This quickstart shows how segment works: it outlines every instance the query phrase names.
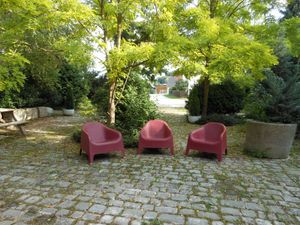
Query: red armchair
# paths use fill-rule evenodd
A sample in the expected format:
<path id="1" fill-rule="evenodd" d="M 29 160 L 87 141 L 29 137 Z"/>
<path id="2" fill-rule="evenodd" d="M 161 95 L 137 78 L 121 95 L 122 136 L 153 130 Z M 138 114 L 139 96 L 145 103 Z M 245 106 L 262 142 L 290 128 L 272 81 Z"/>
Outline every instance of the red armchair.
<path id="1" fill-rule="evenodd" d="M 89 164 L 92 163 L 96 154 L 109 153 L 115 151 L 120 151 L 124 156 L 125 152 L 122 136 L 120 132 L 113 129 L 109 128 L 102 124 L 97 122 L 89 122 L 83 125 L 81 135 L 80 156 L 83 150 L 87 153 L 88 157 Z"/>
<path id="2" fill-rule="evenodd" d="M 217 158 L 219 162 L 220 160 L 221 162 L 223 153 L 227 154 L 227 138 L 226 127 L 222 124 L 221 123 L 209 122 L 200 128 L 196 130 L 195 130 L 189 134 L 188 140 L 186 148 L 185 155 L 188 155 L 190 149 L 197 150 L 201 152 L 213 153 L 217 154 Z"/>
<path id="3" fill-rule="evenodd" d="M 143 148 L 170 148 L 170 154 L 174 156 L 174 148 L 172 131 L 171 130 L 166 122 L 162 120 L 151 120 L 147 122 L 147 123 L 142 129 L 140 132 L 139 142 L 138 149 L 138 154 L 142 153 Z"/>

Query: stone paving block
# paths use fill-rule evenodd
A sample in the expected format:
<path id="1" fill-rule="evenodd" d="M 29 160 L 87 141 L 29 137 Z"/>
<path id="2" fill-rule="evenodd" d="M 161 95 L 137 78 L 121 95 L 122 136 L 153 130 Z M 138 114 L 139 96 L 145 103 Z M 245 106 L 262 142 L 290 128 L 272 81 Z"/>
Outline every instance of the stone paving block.
<path id="1" fill-rule="evenodd" d="M 4 221 L 0 221 L 0 225 L 10 225 L 14 223 L 14 221 L 10 221 L 6 220 Z"/>
<path id="2" fill-rule="evenodd" d="M 98 220 L 100 218 L 99 214 L 88 213 L 84 213 L 84 215 L 82 217 L 83 220 L 94 221 Z"/>
<path id="3" fill-rule="evenodd" d="M 80 211 L 76 211 L 72 213 L 71 217 L 75 219 L 81 218 L 84 214 L 84 212 Z"/>
<path id="4" fill-rule="evenodd" d="M 267 220 L 258 219 L 254 220 L 256 221 L 257 225 L 272 225 L 272 222 Z"/>
<path id="5" fill-rule="evenodd" d="M 78 210 L 83 211 L 87 210 L 90 206 L 90 203 L 86 202 L 80 202 L 74 207 Z"/>
<path id="6" fill-rule="evenodd" d="M 212 221 L 212 225 L 224 225 L 224 223 L 220 221 Z"/>
<path id="7" fill-rule="evenodd" d="M 180 224 L 180 225 L 184 224 L 185 220 L 183 216 L 181 216 L 170 214 L 160 214 L 158 218 L 160 220 L 164 222 L 172 223 L 173 224 Z"/>
<path id="8" fill-rule="evenodd" d="M 4 218 L 10 218 L 15 219 L 19 217 L 23 214 L 23 212 L 19 210 L 10 209 L 5 211 L 4 211 L 2 215 L 3 215 Z"/>
<path id="9" fill-rule="evenodd" d="M 65 209 L 61 209 L 57 211 L 56 214 L 58 216 L 65 216 L 69 214 L 70 212 L 70 211 Z"/>
<path id="10" fill-rule="evenodd" d="M 176 214 L 177 212 L 177 208 L 167 207 L 156 207 L 155 210 L 156 212 L 161 213 L 167 213 Z"/>
<path id="11" fill-rule="evenodd" d="M 97 204 L 95 204 L 93 205 L 87 210 L 91 212 L 100 214 L 104 212 L 105 211 L 107 207 L 103 205 Z"/>
<path id="12" fill-rule="evenodd" d="M 39 202 L 37 201 L 41 200 L 41 197 L 37 196 L 32 196 L 28 198 L 23 202 L 34 204 L 33 203 Z"/>
<path id="13" fill-rule="evenodd" d="M 121 217 L 116 217 L 114 220 L 114 224 L 119 225 L 128 225 L 130 221 L 130 219 L 129 218 Z"/>
<path id="14" fill-rule="evenodd" d="M 207 225 L 209 224 L 208 220 L 196 218 L 188 218 L 187 221 L 187 225 Z"/>
<path id="15" fill-rule="evenodd" d="M 214 220 L 219 220 L 220 218 L 220 216 L 219 215 L 215 213 L 207 212 L 199 211 L 198 214 L 199 217 L 204 218 L 202 217 Z"/>
<path id="16" fill-rule="evenodd" d="M 131 225 L 142 225 L 141 221 L 136 220 L 132 220 L 134 221 L 131 221 Z"/>
<path id="17" fill-rule="evenodd" d="M 119 215 L 123 210 L 123 208 L 117 207 L 108 207 L 106 211 L 105 210 L 105 214 L 112 215 Z"/>
<path id="18" fill-rule="evenodd" d="M 44 208 L 40 210 L 40 213 L 43 214 L 49 215 L 54 214 L 58 211 L 57 210 L 56 208 Z"/>
<path id="19" fill-rule="evenodd" d="M 68 200 L 64 201 L 57 206 L 61 208 L 67 208 L 65 209 L 73 207 L 76 203 L 75 201 Z"/>
<path id="20" fill-rule="evenodd" d="M 123 213 L 122 214 L 123 216 L 128 217 L 136 218 L 137 219 L 142 218 L 143 214 L 143 212 L 141 210 L 137 209 L 125 209 Z"/>
<path id="21" fill-rule="evenodd" d="M 124 207 L 137 209 L 141 208 L 141 203 L 127 202 L 124 204 Z"/>
<path id="22" fill-rule="evenodd" d="M 241 213 L 238 209 L 225 207 L 221 207 L 221 212 L 224 214 L 228 214 L 238 216 L 242 215 L 241 214 Z"/>
<path id="23" fill-rule="evenodd" d="M 158 213 L 151 211 L 149 211 L 145 213 L 143 217 L 145 220 L 153 220 L 157 218 Z"/>
<path id="24" fill-rule="evenodd" d="M 194 216 L 195 215 L 195 211 L 191 209 L 180 209 L 179 212 L 179 214 L 184 215 Z"/>
<path id="25" fill-rule="evenodd" d="M 105 215 L 101 217 L 100 222 L 105 224 L 109 224 L 112 223 L 112 222 L 114 218 L 114 217 L 109 215 Z"/>
<path id="26" fill-rule="evenodd" d="M 58 217 L 55 223 L 55 225 L 71 225 L 73 224 L 75 220 L 73 219 L 62 217 Z"/>

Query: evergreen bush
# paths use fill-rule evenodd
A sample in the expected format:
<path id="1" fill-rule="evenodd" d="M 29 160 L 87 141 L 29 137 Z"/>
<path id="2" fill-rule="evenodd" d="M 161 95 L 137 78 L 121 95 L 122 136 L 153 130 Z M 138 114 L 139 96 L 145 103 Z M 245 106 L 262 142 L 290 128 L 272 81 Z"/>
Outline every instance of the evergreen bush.
<path id="1" fill-rule="evenodd" d="M 247 117 L 250 118 L 266 122 L 291 123 L 300 123 L 300 76 L 296 74 L 292 76 L 288 77 L 281 77 L 274 74 L 271 70 L 266 73 L 266 79 L 258 83 L 255 88 L 253 88 L 246 101 L 245 110 Z"/>
<path id="2" fill-rule="evenodd" d="M 190 92 L 186 106 L 187 110 L 188 109 L 190 117 L 191 116 L 199 116 L 201 114 L 200 103 L 200 99 L 199 90 L 198 86 L 194 86 Z"/>

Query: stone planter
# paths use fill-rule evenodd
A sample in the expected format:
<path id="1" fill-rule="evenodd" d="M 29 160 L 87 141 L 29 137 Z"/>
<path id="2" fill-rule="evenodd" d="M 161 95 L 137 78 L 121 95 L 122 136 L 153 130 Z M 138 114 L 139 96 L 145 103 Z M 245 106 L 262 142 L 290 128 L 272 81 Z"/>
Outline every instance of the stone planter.
<path id="1" fill-rule="evenodd" d="M 288 157 L 295 135 L 297 127 L 297 124 L 292 124 L 270 123 L 266 123 L 252 120 L 248 120 L 246 127 L 246 137 L 244 149 L 247 151 L 259 153 L 263 156 L 268 158 L 277 159 L 283 159 Z"/>
<path id="2" fill-rule="evenodd" d="M 63 108 L 63 114 L 67 116 L 73 116 L 75 112 L 75 110 L 73 109 L 67 109 Z"/>
<path id="3" fill-rule="evenodd" d="M 200 117 L 202 116 L 192 116 L 188 115 L 188 121 L 191 123 L 195 123 L 202 118 Z"/>

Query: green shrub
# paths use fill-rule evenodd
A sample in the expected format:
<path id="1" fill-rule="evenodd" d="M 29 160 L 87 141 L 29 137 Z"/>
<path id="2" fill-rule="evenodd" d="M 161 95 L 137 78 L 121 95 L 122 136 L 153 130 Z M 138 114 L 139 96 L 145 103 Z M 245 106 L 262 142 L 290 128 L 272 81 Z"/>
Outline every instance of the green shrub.
<path id="1" fill-rule="evenodd" d="M 236 115 L 232 115 L 216 114 L 212 114 L 210 115 L 209 115 L 204 119 L 201 118 L 198 122 L 200 124 L 204 124 L 208 122 L 217 122 L 222 123 L 226 126 L 232 126 L 238 124 L 244 123 L 244 119 L 243 118 Z"/>
<path id="2" fill-rule="evenodd" d="M 283 78 L 275 75 L 271 70 L 266 73 L 266 79 L 256 85 L 251 91 L 246 101 L 245 110 L 247 117 L 253 119 L 266 122 L 293 123 L 300 123 L 300 76 L 295 75 L 290 77 Z"/>
<path id="3" fill-rule="evenodd" d="M 187 91 L 188 85 L 188 81 L 182 80 L 178 80 L 175 84 L 175 85 L 172 89 L 172 90 L 183 91 Z"/>
<path id="4" fill-rule="evenodd" d="M 150 100 L 149 94 L 151 87 L 146 80 L 142 79 L 139 74 L 132 73 L 127 82 L 126 88 L 125 88 L 123 93 L 117 93 L 118 98 L 116 108 L 116 122 L 113 128 L 117 129 L 123 134 L 124 143 L 126 147 L 136 147 L 138 142 L 139 132 L 140 130 L 148 120 L 154 119 L 158 117 L 157 108 L 155 104 Z M 99 89 L 94 92 L 93 100 L 97 105 L 103 115 L 108 115 L 106 114 L 108 107 L 108 86 L 105 82 Z"/>
<path id="5" fill-rule="evenodd" d="M 79 128 L 77 129 L 73 132 L 72 137 L 75 142 L 80 143 L 81 137 L 81 129 Z"/>
<path id="6" fill-rule="evenodd" d="M 186 106 L 189 112 L 189 115 L 194 116 L 199 116 L 200 114 L 200 103 L 199 92 L 199 88 L 195 86 L 190 92 Z"/>
<path id="7" fill-rule="evenodd" d="M 67 86 L 66 95 L 64 99 L 64 105 L 65 109 L 74 109 L 74 99 L 73 88 L 71 86 Z"/>
<path id="8" fill-rule="evenodd" d="M 233 114 L 241 111 L 243 107 L 244 103 L 244 99 L 246 95 L 246 90 L 240 87 L 234 82 L 230 80 L 227 80 L 219 84 L 214 84 L 210 85 L 209 89 L 208 104 L 208 109 L 207 114 Z M 192 110 L 199 110 L 203 107 L 203 84 L 196 84 L 192 89 L 190 93 L 193 99 L 196 99 L 196 102 L 189 104 L 190 100 L 190 96 L 187 104 L 187 108 L 190 112 L 189 105 L 193 106 Z M 196 94 L 198 94 L 198 98 L 195 97 Z M 197 102 L 199 98 L 199 103 Z"/>
<path id="9" fill-rule="evenodd" d="M 82 98 L 78 106 L 78 111 L 79 113 L 82 117 L 95 118 L 97 117 L 97 110 L 96 106 L 92 104 L 91 100 L 89 99 L 86 96 Z"/>
<path id="10" fill-rule="evenodd" d="M 239 112 L 240 112 L 243 107 L 244 99 L 246 95 L 245 94 L 245 89 L 241 88 L 236 82 L 229 80 L 227 80 L 219 84 L 212 84 L 209 89 L 208 104 L 208 114 L 215 114 L 213 113 L 222 114 L 233 114 Z M 203 100 L 202 102 L 203 96 L 203 85 L 200 85 L 200 92 L 201 106 L 202 108 Z"/>
<path id="11" fill-rule="evenodd" d="M 157 107 L 155 105 L 150 99 L 149 95 L 150 87 L 146 81 L 142 79 L 136 74 L 132 75 L 128 81 L 127 87 L 124 92 L 121 100 L 117 106 L 116 111 L 116 127 L 123 135 L 125 147 L 133 147 L 137 146 L 139 133 L 140 130 L 144 125 L 147 121 L 154 119 L 158 117 L 157 111 Z"/>

